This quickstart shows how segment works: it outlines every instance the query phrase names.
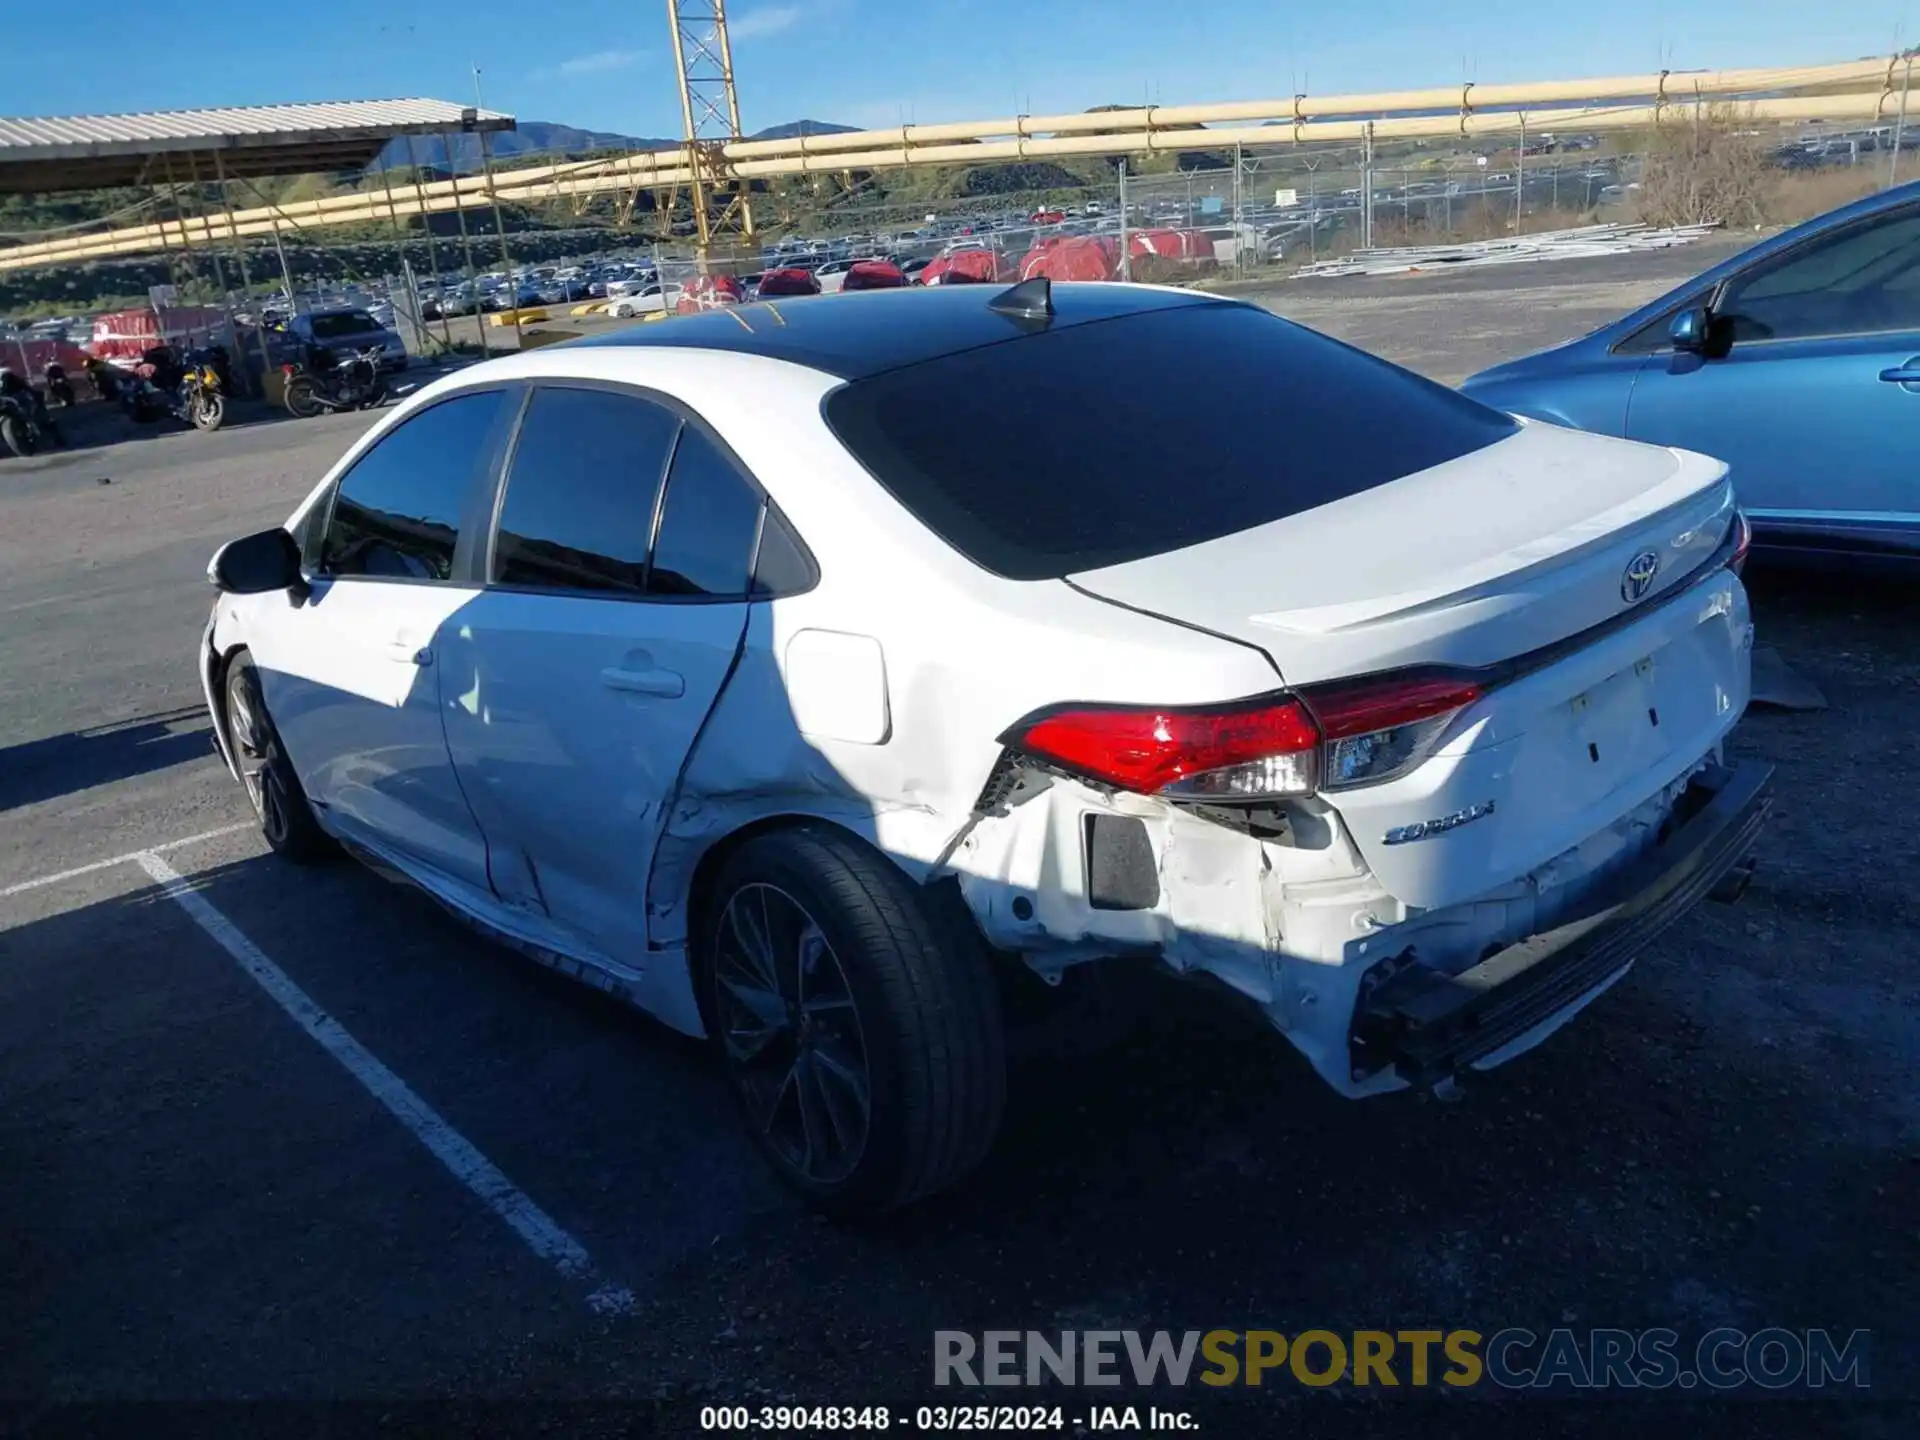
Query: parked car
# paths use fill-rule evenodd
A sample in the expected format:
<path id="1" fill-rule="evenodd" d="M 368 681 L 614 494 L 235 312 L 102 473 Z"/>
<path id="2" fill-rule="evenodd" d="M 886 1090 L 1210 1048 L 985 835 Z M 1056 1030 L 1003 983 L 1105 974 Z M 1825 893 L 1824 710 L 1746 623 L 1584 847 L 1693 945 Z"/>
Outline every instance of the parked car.
<path id="1" fill-rule="evenodd" d="M 796 267 L 770 269 L 760 277 L 756 290 L 756 298 L 788 297 L 820 294 L 822 286 L 812 271 Z"/>
<path id="2" fill-rule="evenodd" d="M 1443 1084 L 1531 1049 L 1621 977 L 1649 938 L 1704 896 L 1735 897 L 1768 806 L 1768 767 L 1721 757 L 1749 694 L 1743 527 L 1720 462 L 1512 418 L 1244 303 L 1157 288 L 1033 281 L 712 312 L 471 366 L 408 397 L 348 450 L 285 524 L 224 546 L 198 663 L 218 746 L 281 857 L 315 859 L 336 839 L 522 950 L 709 1042 L 771 1164 L 805 1197 L 837 1212 L 884 1211 L 954 1183 L 988 1151 L 1006 1094 L 1002 993 L 1077 984 L 1085 968 L 1149 955 L 1250 1005 L 1346 1097 Z M 649 495 L 606 476 L 654 477 Z"/>
<path id="3" fill-rule="evenodd" d="M 842 278 L 841 291 L 845 292 L 865 290 L 902 288 L 908 283 L 902 269 L 891 261 L 880 259 L 855 261 Z"/>
<path id="4" fill-rule="evenodd" d="M 1920 433 L 1920 184 L 1910 184 L 1867 198 L 1759 243 L 1617 321 L 1567 345 L 1482 372 L 1465 382 L 1466 393 L 1505 411 L 1611 435 L 1704 451 L 1727 461 L 1761 549 L 1781 558 L 1895 564 L 1905 569 L 1920 560 L 1920 489 L 1912 479 Z"/>
<path id="5" fill-rule="evenodd" d="M 681 288 L 673 299 L 673 306 L 679 314 L 692 314 L 704 310 L 733 306 L 746 301 L 745 289 L 736 277 L 724 274 L 693 275 Z"/>
<path id="6" fill-rule="evenodd" d="M 342 356 L 356 354 L 376 345 L 382 350 L 382 371 L 395 372 L 407 369 L 408 355 L 401 337 L 391 328 L 381 325 L 363 308 L 346 307 L 314 310 L 294 315 L 287 323 L 287 333 L 302 344 L 317 344 Z"/>
<path id="7" fill-rule="evenodd" d="M 589 295 L 589 284 L 578 275 L 557 277 L 535 283 L 531 286 L 538 299 L 538 303 L 549 304 L 562 304 L 586 299 Z"/>
<path id="8" fill-rule="evenodd" d="M 814 271 L 821 293 L 837 293 L 845 283 L 847 275 L 857 261 L 850 258 L 828 260 Z"/>
<path id="9" fill-rule="evenodd" d="M 672 308 L 679 297 L 678 286 L 663 286 L 657 282 L 649 282 L 632 293 L 619 296 L 609 303 L 606 313 L 613 318 L 627 318 L 650 313 L 662 313 Z"/>

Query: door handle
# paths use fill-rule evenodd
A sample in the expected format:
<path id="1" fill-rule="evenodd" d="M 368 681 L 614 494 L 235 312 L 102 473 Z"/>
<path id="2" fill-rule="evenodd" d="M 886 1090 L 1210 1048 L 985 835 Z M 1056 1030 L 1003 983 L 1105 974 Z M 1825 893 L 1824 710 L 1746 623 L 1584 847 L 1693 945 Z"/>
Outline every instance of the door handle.
<path id="1" fill-rule="evenodd" d="M 684 677 L 677 672 L 656 668 L 639 670 L 610 666 L 601 671 L 602 679 L 607 688 L 632 693 L 679 699 L 685 692 Z"/>
<path id="2" fill-rule="evenodd" d="M 1879 380 L 1886 383 L 1920 385 L 1920 356 L 1901 366 L 1880 371 Z"/>
<path id="3" fill-rule="evenodd" d="M 388 643 L 386 650 L 388 657 L 397 662 L 424 668 L 432 665 L 433 653 L 430 648 L 418 645 L 411 641 L 397 638 Z"/>

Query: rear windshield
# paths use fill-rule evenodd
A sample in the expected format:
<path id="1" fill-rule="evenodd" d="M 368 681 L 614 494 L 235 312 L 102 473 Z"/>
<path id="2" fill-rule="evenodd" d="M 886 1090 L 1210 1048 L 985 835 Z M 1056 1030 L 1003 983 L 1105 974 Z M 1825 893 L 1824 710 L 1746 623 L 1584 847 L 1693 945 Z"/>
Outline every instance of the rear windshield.
<path id="1" fill-rule="evenodd" d="M 380 328 L 371 316 L 363 311 L 347 312 L 312 316 L 311 322 L 312 332 L 317 339 L 326 339 L 352 335 L 365 334 Z"/>
<path id="2" fill-rule="evenodd" d="M 1250 306 L 1210 302 L 1067 326 L 855 380 L 827 398 L 825 418 L 845 445 L 921 522 L 978 565 L 1010 579 L 1054 578 L 1190 546 L 1299 513 L 1459 457 L 1514 433 L 1515 421 L 1455 392 Z"/>

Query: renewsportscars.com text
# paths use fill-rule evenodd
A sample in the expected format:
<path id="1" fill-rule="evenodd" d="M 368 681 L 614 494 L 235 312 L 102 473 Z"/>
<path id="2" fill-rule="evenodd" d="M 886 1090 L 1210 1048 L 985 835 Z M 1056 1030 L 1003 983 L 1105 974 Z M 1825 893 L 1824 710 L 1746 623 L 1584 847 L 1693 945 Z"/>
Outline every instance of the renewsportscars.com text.
<path id="1" fill-rule="evenodd" d="M 1723 1327 L 1690 1338 L 1670 1329 L 1532 1330 L 1513 1327 L 1486 1333 L 1472 1329 L 1332 1330 L 1235 1330 L 937 1331 L 934 1337 L 934 1384 L 943 1387 L 1018 1386 L 1241 1386 L 1472 1387 L 1490 1385 L 1513 1389 L 1822 1389 L 1869 1386 L 1868 1332 L 1770 1328 L 1749 1332 Z"/>

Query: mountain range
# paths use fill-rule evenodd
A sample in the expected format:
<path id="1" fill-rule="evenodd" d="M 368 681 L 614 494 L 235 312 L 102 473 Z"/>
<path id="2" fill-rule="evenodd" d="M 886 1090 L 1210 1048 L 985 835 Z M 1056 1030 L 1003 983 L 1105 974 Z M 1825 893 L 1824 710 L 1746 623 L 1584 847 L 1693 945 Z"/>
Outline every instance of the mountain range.
<path id="1" fill-rule="evenodd" d="M 591 131 L 552 122 L 521 121 L 516 130 L 491 135 L 490 146 L 495 159 L 514 159 L 547 154 L 555 155 L 607 149 L 650 150 L 669 148 L 684 143 L 680 138 L 638 137 L 609 132 Z M 411 153 L 406 138 L 392 140 L 370 166 L 373 170 L 417 164 L 435 169 L 467 172 L 481 168 L 481 153 L 478 135 L 462 134 L 449 137 L 431 136 L 413 137 Z M 787 139 L 799 136 L 848 132 L 858 127 L 804 119 L 765 128 L 746 137 L 755 140 Z"/>

